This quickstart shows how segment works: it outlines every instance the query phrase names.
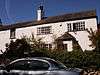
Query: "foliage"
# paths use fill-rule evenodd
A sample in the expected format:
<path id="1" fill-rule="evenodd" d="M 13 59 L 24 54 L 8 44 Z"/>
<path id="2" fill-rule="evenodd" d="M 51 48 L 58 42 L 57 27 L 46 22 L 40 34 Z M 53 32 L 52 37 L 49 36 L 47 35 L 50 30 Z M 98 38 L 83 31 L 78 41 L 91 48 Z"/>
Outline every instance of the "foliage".
<path id="1" fill-rule="evenodd" d="M 11 60 L 18 58 L 24 57 L 25 52 L 26 53 L 28 53 L 32 50 L 31 49 L 30 45 L 26 42 L 24 38 L 20 39 L 18 39 L 14 42 L 15 41 L 11 41 L 9 45 L 7 45 L 6 52 L 3 54 L 7 57 L 5 58 L 13 59 Z"/>
<path id="2" fill-rule="evenodd" d="M 90 27 L 90 30 L 87 30 L 89 34 L 89 36 L 88 36 L 90 41 L 92 42 L 90 46 L 93 47 L 97 48 L 96 49 L 97 52 L 100 48 L 100 29 L 99 29 L 95 31 L 93 31 Z"/>
<path id="3" fill-rule="evenodd" d="M 100 62 L 99 57 L 100 59 L 100 54 L 95 53 L 97 52 L 91 51 L 86 51 L 84 52 L 80 50 L 74 50 L 76 51 L 68 52 L 63 51 L 57 52 L 55 52 L 51 53 L 52 58 L 51 56 L 51 58 L 58 60 L 62 62 L 68 67 L 73 67 L 84 68 L 89 67 L 100 68 Z"/>
<path id="4" fill-rule="evenodd" d="M 36 40 L 33 33 L 30 37 L 24 36 L 22 37 L 28 42 L 26 43 L 30 44 L 32 50 L 35 51 L 33 50 L 38 50 L 42 49 L 44 44 L 46 43 L 42 42 L 42 38 L 37 38 Z"/>
<path id="5" fill-rule="evenodd" d="M 22 39 L 18 39 L 15 41 L 11 41 L 9 45 L 8 43 L 6 46 L 6 51 L 7 52 L 3 53 L 3 57 L 4 56 L 9 59 L 12 60 L 16 59 L 17 58 L 27 57 L 34 56 L 47 56 L 47 52 L 46 54 L 47 50 L 46 48 L 43 48 L 44 43 L 40 40 L 43 40 L 41 38 L 37 39 L 35 39 L 33 33 L 32 36 L 28 38 L 29 37 L 23 36 Z"/>
<path id="6" fill-rule="evenodd" d="M 98 52 L 92 51 L 85 51 L 83 52 L 79 47 L 79 50 L 77 46 L 77 49 L 75 46 L 75 49 L 71 52 L 65 51 L 67 50 L 62 50 L 55 48 L 53 49 L 55 50 L 49 50 L 45 48 L 42 47 L 41 44 L 45 44 L 46 43 L 42 42 L 42 39 L 40 39 L 36 40 L 32 34 L 32 37 L 31 38 L 27 38 L 25 35 L 22 39 L 18 39 L 14 42 L 15 41 L 10 41 L 12 42 L 8 45 L 7 46 L 7 50 L 4 54 L 6 58 L 8 58 L 12 60 L 18 58 L 25 57 L 29 56 L 27 57 L 49 57 L 62 62 L 63 63 L 68 67 L 76 67 L 80 68 L 91 67 L 100 68 L 100 62 L 99 57 L 100 59 L 100 54 L 96 53 Z M 26 54 L 28 55 L 25 55 Z"/>

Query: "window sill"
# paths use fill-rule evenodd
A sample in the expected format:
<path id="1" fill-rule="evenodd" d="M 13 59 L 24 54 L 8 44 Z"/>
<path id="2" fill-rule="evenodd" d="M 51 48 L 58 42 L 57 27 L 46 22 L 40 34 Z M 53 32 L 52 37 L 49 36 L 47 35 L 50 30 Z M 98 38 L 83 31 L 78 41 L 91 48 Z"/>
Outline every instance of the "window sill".
<path id="1" fill-rule="evenodd" d="M 10 37 L 10 39 L 16 39 L 16 37 Z"/>
<path id="2" fill-rule="evenodd" d="M 74 32 L 83 31 L 87 31 L 87 29 L 83 30 L 79 30 L 67 31 L 68 32 Z"/>
<path id="3" fill-rule="evenodd" d="M 48 34 L 36 34 L 39 35 L 49 35 L 54 33 L 50 33 Z"/>

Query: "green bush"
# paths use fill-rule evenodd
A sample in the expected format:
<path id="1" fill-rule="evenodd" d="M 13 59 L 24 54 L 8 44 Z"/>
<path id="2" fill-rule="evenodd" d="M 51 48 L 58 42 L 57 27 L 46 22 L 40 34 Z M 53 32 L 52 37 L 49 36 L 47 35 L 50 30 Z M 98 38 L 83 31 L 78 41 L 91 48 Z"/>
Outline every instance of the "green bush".
<path id="1" fill-rule="evenodd" d="M 7 51 L 3 54 L 3 58 L 4 57 L 8 59 L 13 60 L 18 58 L 27 57 L 49 57 L 62 62 L 63 63 L 68 67 L 72 67 L 83 68 L 93 67 L 96 68 L 100 68 L 100 53 L 96 52 L 96 50 L 92 51 L 84 51 L 84 52 L 80 49 L 76 49 L 71 52 L 70 52 L 63 50 L 56 50 L 58 49 L 50 50 L 49 48 L 49 50 L 45 48 L 40 47 L 41 43 L 40 41 L 35 43 L 38 47 L 34 46 L 32 46 L 24 39 L 19 39 L 14 42 L 11 42 L 7 47 Z"/>

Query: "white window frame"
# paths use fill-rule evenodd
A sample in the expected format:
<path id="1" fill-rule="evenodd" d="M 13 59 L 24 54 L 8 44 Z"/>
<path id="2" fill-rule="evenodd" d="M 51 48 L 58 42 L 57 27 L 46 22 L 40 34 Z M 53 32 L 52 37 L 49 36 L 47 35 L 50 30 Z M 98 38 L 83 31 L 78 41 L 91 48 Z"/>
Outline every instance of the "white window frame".
<path id="1" fill-rule="evenodd" d="M 51 26 L 46 26 L 44 27 L 38 27 L 37 30 L 37 35 L 42 35 L 51 34 Z"/>

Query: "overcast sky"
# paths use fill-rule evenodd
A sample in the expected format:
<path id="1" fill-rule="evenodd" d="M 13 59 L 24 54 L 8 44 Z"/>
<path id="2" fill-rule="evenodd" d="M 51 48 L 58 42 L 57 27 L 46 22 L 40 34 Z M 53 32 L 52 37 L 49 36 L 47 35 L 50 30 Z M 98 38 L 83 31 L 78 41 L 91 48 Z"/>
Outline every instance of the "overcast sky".
<path id="1" fill-rule="evenodd" d="M 41 3 L 41 1 L 44 6 L 45 10 L 46 17 L 47 16 L 53 16 L 62 14 L 76 12 L 88 10 L 96 9 L 97 13 L 97 15 L 99 18 L 99 23 L 100 21 L 100 0 L 43 0 L 45 1 L 41 0 L 0 0 L 0 17 L 2 20 L 3 24 L 10 24 L 20 22 L 27 21 L 31 21 L 36 19 L 36 11 L 38 7 Z"/>

